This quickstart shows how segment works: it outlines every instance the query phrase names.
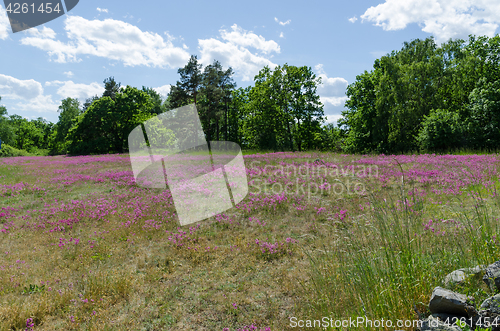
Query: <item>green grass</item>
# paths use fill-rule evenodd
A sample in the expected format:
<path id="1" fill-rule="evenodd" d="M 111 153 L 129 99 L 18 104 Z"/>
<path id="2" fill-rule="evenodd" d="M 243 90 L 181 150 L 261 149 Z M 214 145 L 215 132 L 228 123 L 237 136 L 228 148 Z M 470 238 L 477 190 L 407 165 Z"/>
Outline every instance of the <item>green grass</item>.
<path id="1" fill-rule="evenodd" d="M 489 197 L 486 189 L 470 186 L 467 190 L 481 194 L 476 197 L 451 198 L 434 194 L 416 198 L 409 194 L 413 189 L 432 188 L 419 184 L 394 181 L 382 188 L 377 178 L 363 179 L 370 194 L 316 195 L 309 201 L 290 195 L 287 200 L 275 206 L 258 206 L 254 209 L 232 209 L 224 213 L 228 218 L 213 217 L 199 223 L 200 227 L 190 235 L 191 241 L 182 246 L 172 243 L 165 231 L 178 233 L 178 221 L 176 217 L 167 220 L 158 231 L 144 228 L 146 219 L 161 220 L 165 212 L 174 213 L 175 207 L 158 200 L 161 191 L 143 189 L 114 182 L 77 181 L 70 185 L 62 185 L 52 180 L 61 169 L 77 175 L 94 175 L 108 171 L 129 171 L 130 164 L 95 163 L 91 166 L 63 165 L 35 160 L 32 165 L 0 166 L 0 187 L 21 182 L 44 189 L 43 193 L 28 188 L 10 196 L 0 195 L 1 205 L 16 208 L 14 223 L 20 227 L 27 221 L 41 223 L 46 219 L 51 222 L 78 217 L 80 221 L 64 231 L 46 232 L 21 228 L 0 234 L 0 264 L 6 271 L 0 272 L 0 330 L 23 330 L 28 318 L 34 318 L 35 330 L 222 330 L 229 327 L 231 331 L 252 324 L 277 330 L 297 330 L 289 325 L 292 316 L 302 319 L 345 319 L 366 316 L 372 319 L 413 320 L 417 318 L 414 308 L 425 315 L 433 287 L 441 286 L 445 275 L 456 269 L 491 263 L 499 259 L 498 198 Z M 78 216 L 88 209 L 81 207 L 55 212 L 47 212 L 53 207 L 71 204 L 72 200 L 91 201 L 96 205 L 88 210 L 99 210 L 99 204 L 115 204 L 114 213 L 107 213 L 101 220 Z M 492 294 L 478 279 L 471 279 L 453 289 L 473 297 L 477 305 Z M 285 162 L 310 162 L 316 158 L 347 165 L 360 156 L 343 156 L 325 153 L 297 153 L 297 157 Z M 256 242 L 284 242 L 288 237 L 299 241 L 289 246 L 291 251 L 272 255 L 263 252 Z M 59 247 L 60 239 L 79 238 L 81 243 Z M 440 219 L 453 219 L 463 225 L 459 230 L 452 224 L 436 222 Z M 136 209 L 144 215 L 128 226 L 121 225 L 134 218 Z M 434 233 L 423 226 L 430 219 L 436 220 Z M 345 220 L 335 216 L 341 209 L 347 212 Z M 251 204 L 254 197 L 247 196 L 241 204 Z M 353 180 L 339 177 L 330 182 Z M 277 165 L 278 159 L 271 159 L 265 161 Z M 325 208 L 325 213 L 318 213 L 318 208 Z M 61 161 L 65 158 L 57 157 L 50 160 Z M 192 224 L 181 229 L 188 232 Z"/>

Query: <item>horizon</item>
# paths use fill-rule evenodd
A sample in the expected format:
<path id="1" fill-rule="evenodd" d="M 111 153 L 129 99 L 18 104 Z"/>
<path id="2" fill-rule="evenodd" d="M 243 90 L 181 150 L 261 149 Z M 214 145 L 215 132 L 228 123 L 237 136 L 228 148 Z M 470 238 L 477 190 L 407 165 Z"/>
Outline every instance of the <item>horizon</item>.
<path id="1" fill-rule="evenodd" d="M 336 123 L 344 109 L 346 87 L 365 71 L 371 71 L 375 60 L 392 51 L 401 49 L 404 42 L 433 36 L 438 46 L 450 39 L 467 39 L 469 34 L 492 36 L 497 34 L 500 15 L 496 15 L 499 5 L 492 1 L 477 5 L 462 0 L 451 4 L 439 0 L 417 0 L 402 2 L 389 0 L 334 4 L 321 3 L 303 8 L 295 2 L 232 4 L 226 1 L 215 4 L 199 3 L 194 6 L 181 3 L 168 4 L 158 1 L 148 3 L 149 8 L 128 2 L 107 1 L 106 5 L 91 1 L 81 2 L 67 14 L 42 25 L 13 34 L 4 6 L 0 6 L 0 42 L 3 46 L 2 62 L 10 64 L 0 72 L 0 103 L 6 107 L 9 115 L 16 114 L 28 119 L 43 118 L 56 124 L 58 118 L 58 107 L 66 97 L 78 98 L 81 104 L 89 97 L 102 94 L 104 87 L 103 80 L 112 76 L 124 86 L 152 87 L 165 98 L 170 88 L 179 78 L 177 70 L 186 64 L 190 55 L 196 55 L 204 66 L 218 59 L 225 68 L 232 67 L 235 73 L 233 77 L 238 87 L 253 85 L 253 77 L 266 65 L 272 67 L 285 64 L 311 67 L 323 84 L 318 89 L 328 122 Z"/>

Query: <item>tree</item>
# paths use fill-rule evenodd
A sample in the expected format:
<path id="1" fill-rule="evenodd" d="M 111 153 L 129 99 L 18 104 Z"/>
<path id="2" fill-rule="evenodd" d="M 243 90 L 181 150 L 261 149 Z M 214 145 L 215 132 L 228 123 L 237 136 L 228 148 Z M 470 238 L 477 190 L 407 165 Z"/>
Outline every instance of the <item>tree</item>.
<path id="1" fill-rule="evenodd" d="M 202 75 L 201 71 L 202 65 L 198 63 L 197 56 L 192 55 L 186 66 L 177 70 L 180 76 L 180 80 L 176 82 L 176 85 L 171 87 L 167 100 L 168 109 L 174 109 L 193 103 L 196 105 L 198 104 L 198 95 L 202 79 Z"/>
<path id="2" fill-rule="evenodd" d="M 143 86 L 142 91 L 147 93 L 149 96 L 153 104 L 153 108 L 151 109 L 151 113 L 157 115 L 162 113 L 166 110 L 164 105 L 162 103 L 161 95 L 155 90 L 152 88 L 147 87 Z"/>
<path id="3" fill-rule="evenodd" d="M 44 134 L 43 130 L 38 128 L 35 123 L 28 120 L 16 114 L 10 116 L 8 121 L 9 125 L 13 130 L 16 137 L 15 141 L 13 142 L 12 147 L 30 152 L 40 148 L 43 144 Z"/>
<path id="4" fill-rule="evenodd" d="M 243 148 L 247 147 L 248 141 L 245 139 L 244 128 L 248 113 L 249 95 L 252 86 L 248 86 L 245 88 L 240 88 L 231 91 L 231 97 L 230 102 L 227 113 L 227 123 L 228 137 L 224 140 L 236 142 Z"/>
<path id="5" fill-rule="evenodd" d="M 249 93 L 248 118 L 245 127 L 245 137 L 253 148 L 280 150 L 294 150 L 295 146 L 299 150 L 313 148 L 315 144 L 315 140 L 321 129 L 321 124 L 324 120 L 323 108 L 316 90 L 321 81 L 313 73 L 311 67 L 295 67 L 286 64 L 282 67 L 278 66 L 272 71 L 267 65 L 255 78 L 255 85 Z"/>
<path id="6" fill-rule="evenodd" d="M 61 104 L 58 108 L 59 116 L 57 124 L 55 126 L 54 131 L 55 131 L 50 140 L 50 144 L 51 154 L 65 154 L 67 151 L 68 143 L 66 138 L 69 131 L 75 124 L 78 117 L 82 112 L 79 101 L 75 97 L 75 99 L 69 97 L 61 101 Z"/>
<path id="7" fill-rule="evenodd" d="M 458 148 L 463 146 L 463 131 L 464 129 L 458 113 L 441 109 L 431 110 L 429 115 L 424 117 L 418 137 L 420 148 L 425 151 L 434 151 L 443 152 Z"/>
<path id="8" fill-rule="evenodd" d="M 348 128 L 345 146 L 347 152 L 362 152 L 375 151 L 382 153 L 406 152 L 418 149 L 419 145 L 417 138 L 424 118 L 431 110 L 440 108 L 447 99 L 442 100 L 444 95 L 450 96 L 449 92 L 443 89 L 443 79 L 445 71 L 450 65 L 450 59 L 446 59 L 445 55 L 455 54 L 457 45 L 453 44 L 446 51 L 438 52 L 432 37 L 424 40 L 417 39 L 410 42 L 405 42 L 402 49 L 398 52 L 394 51 L 387 55 L 375 61 L 373 70 L 356 77 L 356 81 L 348 86 L 346 94 L 349 98 L 344 105 L 348 110 L 342 113 L 344 119 L 339 122 Z"/>
<path id="9" fill-rule="evenodd" d="M 50 122 L 45 119 L 41 117 L 40 117 L 30 121 L 35 125 L 36 128 L 42 132 L 43 136 L 42 140 L 39 143 L 36 147 L 40 149 L 48 149 L 49 147 L 49 140 L 51 135 L 54 130 L 55 126 L 54 123 Z"/>
<path id="10" fill-rule="evenodd" d="M 113 100 L 115 100 L 116 94 L 120 92 L 120 89 L 121 83 L 117 83 L 114 79 L 114 77 L 111 77 L 107 78 L 103 81 L 105 89 L 102 96 L 105 97 L 109 97 Z"/>
<path id="11" fill-rule="evenodd" d="M 208 140 L 221 140 L 221 132 L 226 140 L 228 135 L 228 117 L 229 105 L 231 101 L 231 92 L 236 86 L 232 78 L 233 71 L 231 67 L 224 71 L 222 65 L 215 59 L 213 63 L 205 67 L 202 77 L 201 87 L 199 92 L 198 105 L 201 121 Z"/>
<path id="12" fill-rule="evenodd" d="M 500 79 L 489 83 L 487 78 L 483 76 L 477 83 L 477 87 L 470 93 L 470 103 L 468 107 L 470 115 L 467 121 L 467 126 L 471 147 L 477 149 L 497 150 L 500 145 Z"/>
<path id="13" fill-rule="evenodd" d="M 86 99 L 82 106 L 82 113 L 87 111 L 87 110 L 92 104 L 92 103 L 100 98 L 98 95 L 96 95 L 92 97 Z"/>
<path id="14" fill-rule="evenodd" d="M 69 130 L 68 136 L 70 143 L 68 150 L 71 154 L 98 154 L 114 152 L 117 153 L 122 153 L 128 150 L 128 145 L 127 138 L 132 129 L 152 117 L 151 111 L 153 104 L 150 99 L 149 95 L 145 92 L 133 87 L 128 86 L 115 95 L 115 101 L 109 97 L 103 97 L 93 103 L 86 112 L 78 116 L 77 124 Z"/>
<path id="15" fill-rule="evenodd" d="M 7 144 L 12 146 L 15 144 L 16 136 L 14 130 L 10 124 L 9 122 L 9 118 L 7 116 L 7 110 L 4 106 L 0 106 L 0 140 L 2 140 L 2 144 Z M 0 96 L 0 100 L 1 102 L 1 98 Z"/>

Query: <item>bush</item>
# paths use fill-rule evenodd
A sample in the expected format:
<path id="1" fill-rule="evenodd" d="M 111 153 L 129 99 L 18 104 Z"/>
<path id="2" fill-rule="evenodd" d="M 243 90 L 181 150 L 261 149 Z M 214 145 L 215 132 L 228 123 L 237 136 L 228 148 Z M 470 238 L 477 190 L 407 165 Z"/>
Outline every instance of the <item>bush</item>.
<path id="1" fill-rule="evenodd" d="M 17 149 L 9 145 L 2 143 L 0 151 L 0 157 L 6 157 L 25 156 L 29 156 L 30 154 L 26 151 Z"/>
<path id="2" fill-rule="evenodd" d="M 448 151 L 452 149 L 457 149 L 463 145 L 463 128 L 461 124 L 460 118 L 458 113 L 451 112 L 447 110 L 439 109 L 433 109 L 424 119 L 422 123 L 422 127 L 418 135 L 417 140 L 421 149 L 428 151 Z"/>

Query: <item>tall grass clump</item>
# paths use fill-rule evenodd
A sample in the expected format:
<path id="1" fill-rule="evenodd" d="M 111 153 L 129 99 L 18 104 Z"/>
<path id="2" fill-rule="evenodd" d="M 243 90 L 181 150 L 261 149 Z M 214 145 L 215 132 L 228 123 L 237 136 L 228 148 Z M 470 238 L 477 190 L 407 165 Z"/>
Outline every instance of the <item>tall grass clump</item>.
<path id="1" fill-rule="evenodd" d="M 319 319 L 326 316 L 335 320 L 355 319 L 361 317 L 372 320 L 415 320 L 429 314 L 427 306 L 434 286 L 443 286 L 442 281 L 448 273 L 459 268 L 490 264 L 499 259 L 498 230 L 497 220 L 494 216 L 494 212 L 473 186 L 469 205 L 463 201 L 453 207 L 449 214 L 454 218 L 433 220 L 432 213 L 437 211 L 414 192 L 414 188 L 408 191 L 403 175 L 396 195 L 378 196 L 371 194 L 366 196 L 371 206 L 371 212 L 353 219 L 347 227 L 334 227 L 332 233 L 336 239 L 333 244 L 325 244 L 321 250 L 308 249 L 308 254 L 311 266 L 309 283 L 303 283 L 311 299 L 305 307 L 307 315 Z M 465 294 L 476 296 L 479 303 L 489 295 L 483 290 L 464 288 Z M 362 325 L 367 329 L 373 328 Z"/>

